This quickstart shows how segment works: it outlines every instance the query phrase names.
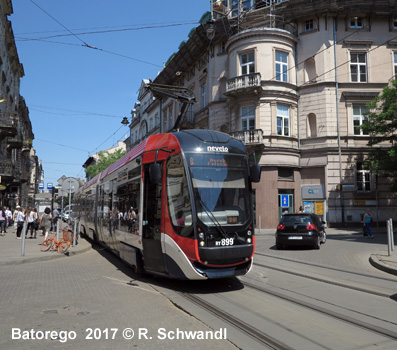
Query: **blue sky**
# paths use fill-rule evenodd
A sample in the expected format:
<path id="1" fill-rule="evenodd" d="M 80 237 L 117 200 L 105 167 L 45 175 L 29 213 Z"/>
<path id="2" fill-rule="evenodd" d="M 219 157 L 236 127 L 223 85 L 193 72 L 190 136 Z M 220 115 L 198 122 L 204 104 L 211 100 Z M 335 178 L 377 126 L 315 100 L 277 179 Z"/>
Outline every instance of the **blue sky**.
<path id="1" fill-rule="evenodd" d="M 33 146 L 44 167 L 45 183 L 56 183 L 61 176 L 84 178 L 83 164 L 91 154 L 110 147 L 125 139 L 129 129 L 122 126 L 121 121 L 124 116 L 131 118 L 130 112 L 137 100 L 137 95 L 142 79 L 155 78 L 172 53 L 176 52 L 181 42 L 187 40 L 190 30 L 197 26 L 203 13 L 210 10 L 210 0 L 155 0 L 149 1 L 121 0 L 13 0 L 13 14 L 9 16 L 13 29 L 20 61 L 24 67 L 25 75 L 21 80 L 21 93 L 29 109 L 34 135 Z"/>

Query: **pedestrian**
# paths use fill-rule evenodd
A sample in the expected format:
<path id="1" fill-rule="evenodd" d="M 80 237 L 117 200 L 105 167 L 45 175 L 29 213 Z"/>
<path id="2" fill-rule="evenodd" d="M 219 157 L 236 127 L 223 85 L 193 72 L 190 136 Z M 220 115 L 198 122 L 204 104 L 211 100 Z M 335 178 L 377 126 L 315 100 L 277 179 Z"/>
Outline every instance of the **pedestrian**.
<path id="1" fill-rule="evenodd" d="M 45 242 L 48 238 L 49 232 L 51 228 L 52 220 L 51 209 L 48 207 L 46 207 L 40 219 L 40 225 L 45 235 L 44 240 Z"/>
<path id="2" fill-rule="evenodd" d="M 5 229 L 7 221 L 7 218 L 5 210 L 3 207 L 0 207 L 0 235 L 3 236 L 5 235 Z"/>
<path id="3" fill-rule="evenodd" d="M 56 207 L 53 211 L 53 231 L 56 231 L 57 223 L 60 215 L 59 212 L 57 208 Z"/>
<path id="4" fill-rule="evenodd" d="M 6 226 L 5 231 L 6 232 L 7 227 L 12 225 L 13 224 L 12 217 L 12 213 L 9 207 L 6 207 L 5 213 L 7 218 L 7 222 Z"/>
<path id="5" fill-rule="evenodd" d="M 371 239 L 372 237 L 373 239 L 373 234 L 371 230 L 370 225 L 372 222 L 372 218 L 371 211 L 368 209 L 367 209 L 363 217 L 363 224 L 368 233 Z"/>
<path id="6" fill-rule="evenodd" d="M 27 221 L 28 223 L 26 233 L 26 237 L 30 229 L 30 237 L 32 240 L 33 236 L 33 230 L 34 232 L 34 238 L 36 238 L 37 229 L 36 228 L 38 221 L 38 217 L 37 210 L 34 208 L 30 208 L 27 213 Z"/>
<path id="7" fill-rule="evenodd" d="M 17 217 L 19 210 L 21 207 L 18 205 L 17 205 L 13 213 L 12 219 L 14 226 L 14 228 L 17 228 Z"/>
<path id="8" fill-rule="evenodd" d="M 20 207 L 19 206 L 16 220 L 17 224 L 16 238 L 19 239 L 21 239 L 21 235 L 25 220 L 26 215 L 25 214 L 25 209 Z"/>

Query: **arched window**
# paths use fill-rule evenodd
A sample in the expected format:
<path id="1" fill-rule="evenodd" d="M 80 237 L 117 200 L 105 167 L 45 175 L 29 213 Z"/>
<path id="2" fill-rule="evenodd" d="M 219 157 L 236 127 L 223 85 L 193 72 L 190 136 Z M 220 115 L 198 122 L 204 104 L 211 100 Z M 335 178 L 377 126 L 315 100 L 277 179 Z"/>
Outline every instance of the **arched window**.
<path id="1" fill-rule="evenodd" d="M 317 124 L 316 115 L 312 113 L 311 112 L 308 116 L 307 121 L 307 136 L 308 138 L 313 137 L 317 137 Z"/>
<path id="2" fill-rule="evenodd" d="M 315 60 L 312 58 L 310 58 L 305 61 L 305 82 L 315 82 L 316 80 L 317 75 L 316 72 L 316 67 Z"/>

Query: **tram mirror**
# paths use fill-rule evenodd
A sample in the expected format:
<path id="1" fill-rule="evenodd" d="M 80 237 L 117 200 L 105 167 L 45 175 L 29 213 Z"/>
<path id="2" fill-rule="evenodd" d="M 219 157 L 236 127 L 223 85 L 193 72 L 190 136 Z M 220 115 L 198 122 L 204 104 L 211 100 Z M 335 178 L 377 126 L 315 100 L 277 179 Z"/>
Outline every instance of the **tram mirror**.
<path id="1" fill-rule="evenodd" d="M 159 163 L 154 163 L 149 166 L 150 183 L 158 184 L 161 183 L 162 177 L 161 167 Z"/>
<path id="2" fill-rule="evenodd" d="M 251 181 L 256 183 L 259 182 L 260 182 L 261 176 L 261 169 L 259 165 L 257 164 L 253 164 L 255 165 L 251 165 L 250 170 L 250 177 Z"/>

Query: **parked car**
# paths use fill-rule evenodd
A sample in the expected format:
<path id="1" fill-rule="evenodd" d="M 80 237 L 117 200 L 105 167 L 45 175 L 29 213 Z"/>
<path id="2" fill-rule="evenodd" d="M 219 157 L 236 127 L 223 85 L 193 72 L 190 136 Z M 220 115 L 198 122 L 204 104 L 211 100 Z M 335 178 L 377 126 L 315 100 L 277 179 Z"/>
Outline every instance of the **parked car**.
<path id="1" fill-rule="evenodd" d="M 303 246 L 303 245 L 312 246 L 316 249 L 320 249 L 320 244 L 324 244 L 326 242 L 325 223 L 317 215 L 309 213 L 292 213 L 283 215 L 277 228 L 275 236 L 276 238 L 276 248 L 281 249 L 285 246 L 294 246 L 298 245 Z"/>
<path id="2" fill-rule="evenodd" d="M 68 222 L 69 219 L 71 219 L 72 213 L 72 211 L 65 211 L 63 214 L 62 219 L 64 222 Z"/>

